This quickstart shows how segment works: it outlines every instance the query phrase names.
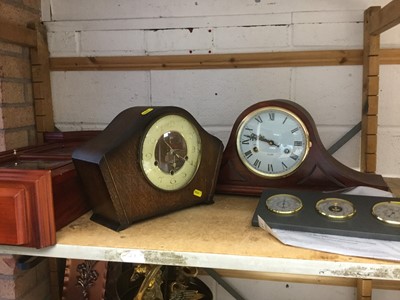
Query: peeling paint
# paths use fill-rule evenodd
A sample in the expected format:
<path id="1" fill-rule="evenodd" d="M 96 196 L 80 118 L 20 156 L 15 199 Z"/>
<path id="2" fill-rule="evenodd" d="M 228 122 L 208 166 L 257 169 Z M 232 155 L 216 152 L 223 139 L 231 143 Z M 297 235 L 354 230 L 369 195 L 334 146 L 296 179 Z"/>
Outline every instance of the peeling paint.
<path id="1" fill-rule="evenodd" d="M 239 27 L 244 28 L 250 28 L 265 27 L 265 28 L 272 27 L 288 27 L 291 25 L 289 24 L 270 24 L 266 25 L 249 25 L 235 26 L 239 28 Z"/>
<path id="2" fill-rule="evenodd" d="M 391 279 L 400 280 L 400 268 L 396 268 L 392 270 L 385 267 L 379 267 L 375 269 L 364 267 L 350 267 L 342 270 L 336 270 L 326 269 L 320 271 L 320 275 L 330 276 L 331 275 L 343 277 L 360 278 L 374 278 Z"/>
<path id="3" fill-rule="evenodd" d="M 185 257 L 175 253 L 171 252 L 159 253 L 161 252 L 145 252 L 144 255 L 145 261 L 157 264 L 178 265 L 187 265 L 187 260 Z"/>
<path id="4" fill-rule="evenodd" d="M 114 250 L 105 250 L 104 256 L 107 261 L 121 261 L 121 253 L 118 252 L 120 251 Z"/>
<path id="5" fill-rule="evenodd" d="M 109 250 L 111 251 L 106 251 L 105 255 L 105 259 L 112 261 L 118 261 L 139 263 L 163 264 L 168 265 L 187 265 L 187 259 L 183 256 L 173 252 L 145 251 L 147 250 L 123 250 L 122 252 L 117 250 Z"/>

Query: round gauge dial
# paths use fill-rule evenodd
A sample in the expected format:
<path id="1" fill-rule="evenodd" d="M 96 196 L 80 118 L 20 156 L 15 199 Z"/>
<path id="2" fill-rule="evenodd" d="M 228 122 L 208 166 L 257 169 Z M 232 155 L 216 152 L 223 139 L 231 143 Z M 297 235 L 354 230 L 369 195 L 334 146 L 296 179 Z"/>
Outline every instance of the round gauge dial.
<path id="1" fill-rule="evenodd" d="M 155 121 L 150 127 L 145 134 L 142 142 L 141 153 L 141 167 L 147 179 L 155 186 L 163 190 L 172 191 L 180 189 L 187 185 L 193 178 L 197 171 L 201 158 L 201 139 L 195 126 L 182 116 L 176 115 L 166 115 Z"/>
<path id="2" fill-rule="evenodd" d="M 400 225 L 400 202 L 398 201 L 386 201 L 384 202 L 380 202 L 374 205 L 372 209 L 372 213 L 377 219 L 386 223 L 396 225 Z"/>
<path id="3" fill-rule="evenodd" d="M 347 200 L 338 198 L 326 198 L 319 200 L 316 204 L 316 208 L 319 213 L 329 218 L 336 219 L 343 219 L 352 217 L 356 212 L 355 208 L 351 202 Z"/>
<path id="4" fill-rule="evenodd" d="M 270 196 L 266 201 L 266 205 L 267 209 L 275 213 L 280 214 L 292 214 L 300 210 L 303 206 L 301 199 L 293 195 L 287 194 L 278 194 L 276 195 Z"/>
<path id="5" fill-rule="evenodd" d="M 243 163 L 250 171 L 259 176 L 267 178 L 278 178 L 287 176 L 292 173 L 299 167 L 306 157 L 311 146 L 307 129 L 302 121 L 294 114 L 290 111 L 279 107 L 272 106 L 258 109 L 250 113 L 241 123 L 238 128 L 236 144 L 238 153 L 240 158 Z"/>

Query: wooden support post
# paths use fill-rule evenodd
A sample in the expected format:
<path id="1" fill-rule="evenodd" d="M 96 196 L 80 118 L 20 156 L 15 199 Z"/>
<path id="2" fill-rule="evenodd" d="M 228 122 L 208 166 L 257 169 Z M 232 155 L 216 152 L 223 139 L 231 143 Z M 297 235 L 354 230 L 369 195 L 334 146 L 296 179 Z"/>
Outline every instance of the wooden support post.
<path id="1" fill-rule="evenodd" d="M 49 60 L 49 54 L 45 29 L 43 25 L 38 22 L 35 26 L 37 34 L 37 47 L 30 50 L 31 58 L 32 79 L 33 89 L 33 95 L 35 111 L 36 127 L 39 142 L 43 141 L 43 133 L 47 131 L 54 131 L 54 126 L 53 111 L 51 90 Z"/>
<path id="2" fill-rule="evenodd" d="M 357 300 L 371 300 L 372 298 L 372 280 L 360 279 L 358 279 L 357 282 Z"/>
<path id="3" fill-rule="evenodd" d="M 36 47 L 36 34 L 35 30 L 20 26 L 8 23 L 5 19 L 0 18 L 0 39 L 8 42 L 23 46 L 32 47 Z"/>
<path id="4" fill-rule="evenodd" d="M 374 36 L 370 33 L 372 27 L 376 27 L 372 20 L 377 20 L 376 15 L 380 12 L 380 7 L 371 7 L 365 11 L 364 18 L 364 42 L 363 65 L 363 83 L 362 106 L 362 124 L 361 147 L 361 171 L 368 173 L 374 173 L 376 170 L 377 134 L 378 120 L 378 105 L 379 83 L 379 58 L 380 38 L 379 34 Z"/>

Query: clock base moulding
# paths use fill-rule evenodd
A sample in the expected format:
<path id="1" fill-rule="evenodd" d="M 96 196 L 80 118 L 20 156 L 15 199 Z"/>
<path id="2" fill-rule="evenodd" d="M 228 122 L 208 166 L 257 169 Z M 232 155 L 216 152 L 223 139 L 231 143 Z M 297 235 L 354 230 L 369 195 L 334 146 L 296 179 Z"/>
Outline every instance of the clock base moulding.
<path id="1" fill-rule="evenodd" d="M 388 186 L 381 176 L 377 174 L 369 174 L 356 171 L 344 165 L 338 161 L 326 150 L 321 141 L 314 121 L 310 114 L 301 106 L 293 101 L 285 100 L 269 100 L 257 103 L 249 107 L 242 112 L 234 123 L 229 140 L 224 151 L 216 189 L 216 193 L 260 196 L 263 191 L 267 188 L 289 188 L 323 190 L 337 190 L 350 187 L 363 186 L 368 186 L 384 190 L 388 190 Z M 309 147 L 308 152 L 300 164 L 290 173 L 283 176 L 270 176 L 266 171 L 264 175 L 257 174 L 254 170 L 250 170 L 248 165 L 244 164 L 238 150 L 238 145 L 243 142 L 243 136 L 240 136 L 239 130 L 241 125 L 251 117 L 256 118 L 258 112 L 265 113 L 263 122 L 265 124 L 274 120 L 267 120 L 269 108 L 276 108 L 288 111 L 302 122 L 309 136 Z M 262 139 L 279 146 L 279 142 L 275 141 L 271 142 L 272 137 L 266 137 L 262 134 Z M 256 136 L 260 139 L 260 133 Z M 276 135 L 280 135 L 279 131 Z"/>

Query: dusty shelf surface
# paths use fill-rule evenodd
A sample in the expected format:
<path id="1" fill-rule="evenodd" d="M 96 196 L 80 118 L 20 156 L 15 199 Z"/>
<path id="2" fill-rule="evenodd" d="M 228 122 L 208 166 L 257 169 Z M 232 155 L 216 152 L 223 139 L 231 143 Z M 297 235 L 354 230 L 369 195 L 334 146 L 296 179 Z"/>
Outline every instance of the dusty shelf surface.
<path id="1" fill-rule="evenodd" d="M 1 246 L 0 252 L 5 253 L 100 260 L 161 264 L 250 271 L 310 275 L 400 280 L 400 263 L 395 262 L 346 256 L 287 246 L 281 243 L 262 229 L 251 226 L 251 220 L 259 198 L 219 195 L 215 195 L 213 205 L 200 205 L 137 223 L 122 231 L 116 232 L 90 220 L 91 212 L 84 215 L 59 231 L 57 235 L 57 245 L 43 249 Z"/>

